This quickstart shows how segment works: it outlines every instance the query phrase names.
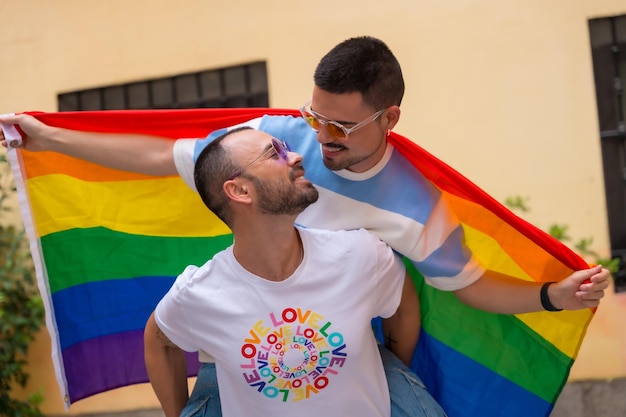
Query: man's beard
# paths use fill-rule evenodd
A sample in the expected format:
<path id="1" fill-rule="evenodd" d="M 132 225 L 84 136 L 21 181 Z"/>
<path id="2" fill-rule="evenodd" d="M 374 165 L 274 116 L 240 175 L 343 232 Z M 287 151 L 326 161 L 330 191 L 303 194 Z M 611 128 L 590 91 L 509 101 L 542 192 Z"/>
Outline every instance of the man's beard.
<path id="1" fill-rule="evenodd" d="M 299 214 L 310 205 L 316 202 L 319 196 L 317 189 L 311 183 L 305 188 L 297 187 L 291 182 L 287 183 L 284 181 L 277 181 L 263 183 L 255 177 L 252 178 L 258 197 L 258 207 L 264 214 L 281 215 L 290 215 Z"/>

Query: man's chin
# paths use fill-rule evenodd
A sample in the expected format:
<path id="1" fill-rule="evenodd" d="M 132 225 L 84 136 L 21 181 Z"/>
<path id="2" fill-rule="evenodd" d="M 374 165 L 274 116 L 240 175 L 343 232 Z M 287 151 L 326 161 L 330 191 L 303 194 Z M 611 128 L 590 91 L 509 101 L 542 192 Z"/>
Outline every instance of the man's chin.
<path id="1" fill-rule="evenodd" d="M 341 163 L 341 161 L 337 161 L 336 159 L 325 157 L 323 157 L 323 162 L 326 167 L 330 170 L 335 171 L 341 170 L 347 168 L 347 166 L 345 166 L 345 163 Z"/>

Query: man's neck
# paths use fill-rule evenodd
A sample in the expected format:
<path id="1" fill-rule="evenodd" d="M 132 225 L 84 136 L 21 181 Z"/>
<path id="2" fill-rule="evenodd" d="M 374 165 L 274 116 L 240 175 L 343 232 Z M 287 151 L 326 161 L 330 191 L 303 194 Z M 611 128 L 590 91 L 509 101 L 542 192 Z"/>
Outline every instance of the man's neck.
<path id="1" fill-rule="evenodd" d="M 301 263 L 304 255 L 304 250 L 299 233 L 292 220 L 288 222 L 281 221 L 267 222 L 262 221 L 254 222 L 248 222 L 240 227 L 241 231 L 234 231 L 234 239 L 233 252 L 236 259 L 244 269 L 262 278 L 272 281 L 283 281 L 292 275 Z"/>

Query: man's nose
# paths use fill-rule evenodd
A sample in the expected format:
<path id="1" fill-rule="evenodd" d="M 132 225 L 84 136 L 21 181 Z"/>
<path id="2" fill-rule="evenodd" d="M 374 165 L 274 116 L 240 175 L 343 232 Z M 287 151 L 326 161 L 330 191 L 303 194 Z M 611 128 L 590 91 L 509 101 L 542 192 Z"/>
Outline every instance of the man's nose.
<path id="1" fill-rule="evenodd" d="M 288 164 L 291 166 L 295 166 L 301 164 L 303 159 L 302 155 L 296 152 L 290 151 L 289 151 L 287 155 L 288 155 Z"/>
<path id="2" fill-rule="evenodd" d="M 326 144 L 330 143 L 335 142 L 336 139 L 331 135 L 329 134 L 327 128 L 326 130 L 326 126 L 320 126 L 320 128 L 317 133 L 317 139 L 320 144 Z"/>

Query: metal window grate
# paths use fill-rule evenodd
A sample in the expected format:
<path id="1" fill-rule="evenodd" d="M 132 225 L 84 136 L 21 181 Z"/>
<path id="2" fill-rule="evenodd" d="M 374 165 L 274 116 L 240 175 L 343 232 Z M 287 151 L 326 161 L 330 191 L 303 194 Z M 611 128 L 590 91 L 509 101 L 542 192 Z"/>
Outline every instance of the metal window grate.
<path id="1" fill-rule="evenodd" d="M 178 75 L 174 76 L 62 93 L 58 95 L 58 111 L 149 109 L 257 107 L 269 107 L 269 101 L 266 62 L 255 62 L 247 64 Z"/>

